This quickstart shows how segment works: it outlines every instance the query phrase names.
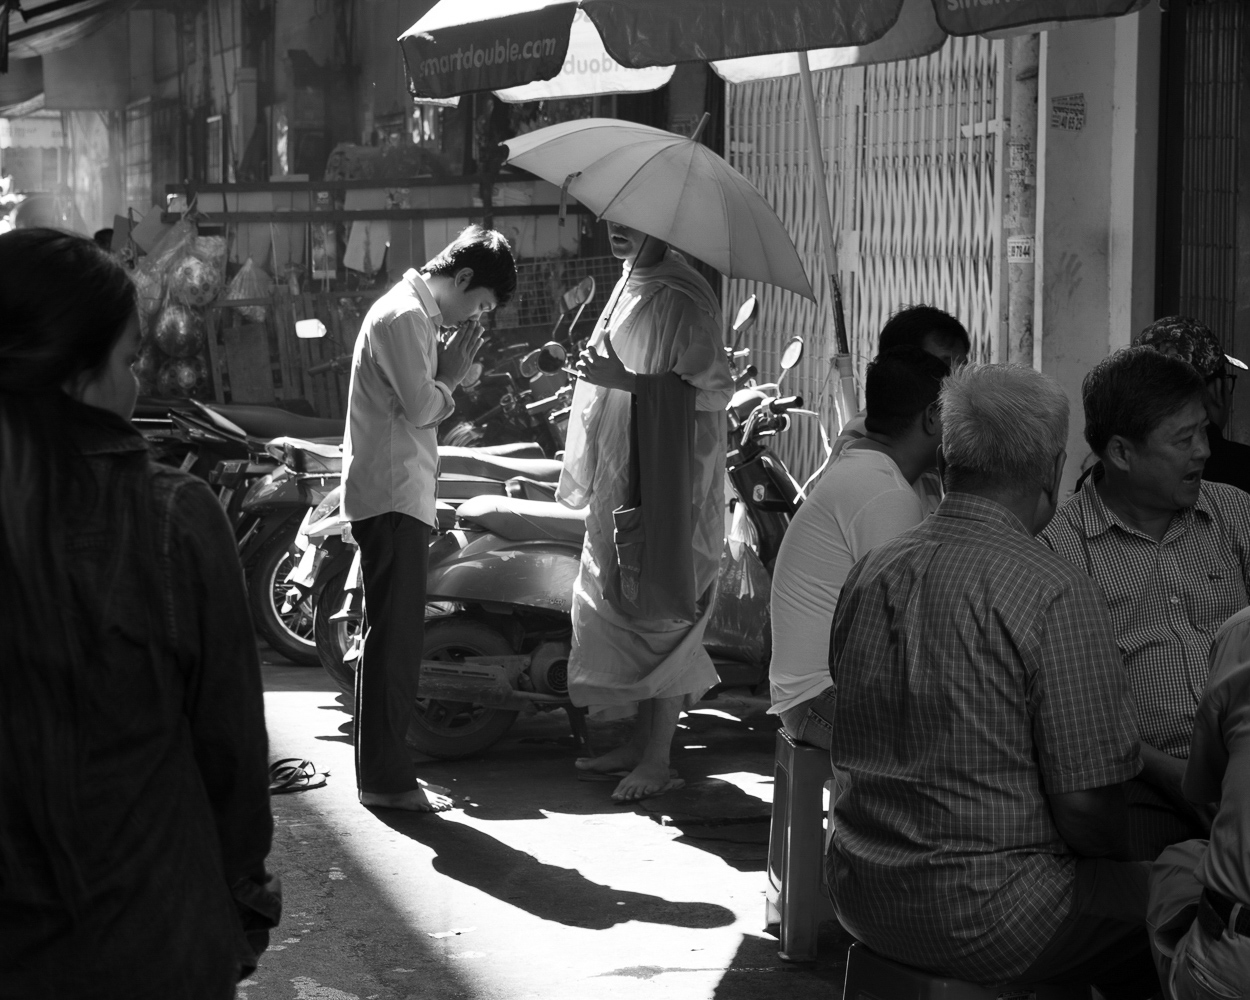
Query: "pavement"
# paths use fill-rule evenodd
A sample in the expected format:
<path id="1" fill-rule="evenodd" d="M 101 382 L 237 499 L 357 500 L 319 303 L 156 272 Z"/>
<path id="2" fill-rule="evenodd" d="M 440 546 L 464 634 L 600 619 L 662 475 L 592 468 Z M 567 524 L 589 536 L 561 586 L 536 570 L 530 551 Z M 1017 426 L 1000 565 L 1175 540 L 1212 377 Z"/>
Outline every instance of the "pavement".
<path id="1" fill-rule="evenodd" d="M 774 932 L 764 928 L 767 844 L 775 718 L 765 715 L 767 700 L 738 689 L 700 703 L 681 723 L 672 760 L 688 786 L 629 808 L 611 803 L 612 783 L 577 781 L 572 741 L 563 712 L 520 718 L 501 742 L 471 758 L 449 762 L 419 758 L 420 777 L 451 788 L 458 807 L 439 816 L 360 807 L 355 796 L 349 716 L 322 670 L 293 666 L 262 649 L 271 758 L 304 757 L 329 774 L 325 787 L 274 797 L 275 837 L 269 865 L 284 881 L 284 917 L 257 972 L 238 988 L 238 1000 L 412 1000 L 428 998 L 615 1000 L 619 998 L 840 1000 L 848 940 L 834 922 L 822 926 L 819 959 L 811 965 L 780 961 Z M 590 724 L 599 750 L 624 741 L 626 723 Z"/>

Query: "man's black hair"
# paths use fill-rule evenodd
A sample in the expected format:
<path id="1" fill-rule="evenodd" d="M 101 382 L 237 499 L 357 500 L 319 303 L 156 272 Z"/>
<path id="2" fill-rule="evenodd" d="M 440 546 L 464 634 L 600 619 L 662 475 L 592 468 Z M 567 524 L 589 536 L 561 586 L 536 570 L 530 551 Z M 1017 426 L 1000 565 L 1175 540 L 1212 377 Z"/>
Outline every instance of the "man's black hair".
<path id="1" fill-rule="evenodd" d="M 960 345 L 962 355 L 971 351 L 970 337 L 961 322 L 945 311 L 926 305 L 916 305 L 904 308 L 893 314 L 882 329 L 879 339 L 878 352 L 882 353 L 893 348 L 905 345 L 923 347 L 926 338 L 932 336 L 944 345 Z"/>
<path id="2" fill-rule="evenodd" d="M 514 293 L 517 281 L 516 267 L 511 248 L 506 238 L 498 232 L 470 224 L 459 236 L 421 269 L 431 275 L 453 276 L 463 268 L 470 268 L 474 274 L 466 291 L 485 286 L 495 293 L 498 307 L 505 305 Z"/>
<path id="3" fill-rule="evenodd" d="M 937 400 L 943 379 L 950 373 L 945 362 L 915 345 L 904 345 L 883 351 L 868 365 L 865 383 L 866 405 L 866 428 L 873 433 L 896 436 L 906 432 L 920 413 Z"/>
<path id="4" fill-rule="evenodd" d="M 1117 435 L 1139 444 L 1165 420 L 1178 412 L 1192 401 L 1201 399 L 1204 388 L 1202 376 L 1189 363 L 1147 347 L 1128 347 L 1111 354 L 1098 363 L 1083 379 L 1082 392 L 1085 420 L 1084 437 L 1093 451 L 1101 456 L 1112 436 Z"/>

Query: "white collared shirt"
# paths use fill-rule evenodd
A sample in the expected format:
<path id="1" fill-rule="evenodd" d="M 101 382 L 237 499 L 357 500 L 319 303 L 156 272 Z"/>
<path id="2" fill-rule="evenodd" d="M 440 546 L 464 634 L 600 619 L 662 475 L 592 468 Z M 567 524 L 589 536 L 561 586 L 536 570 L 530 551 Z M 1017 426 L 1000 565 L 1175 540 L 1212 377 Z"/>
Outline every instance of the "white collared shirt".
<path id="1" fill-rule="evenodd" d="M 424 277 L 415 269 L 408 270 L 401 281 L 376 301 L 365 317 L 354 348 L 343 459 L 343 515 L 350 520 L 360 520 L 392 511 L 407 514 L 433 527 L 436 523 L 435 506 L 438 461 L 437 426 L 454 411 L 452 392 L 444 383 L 435 381 L 438 365 L 437 331 L 442 315 Z"/>

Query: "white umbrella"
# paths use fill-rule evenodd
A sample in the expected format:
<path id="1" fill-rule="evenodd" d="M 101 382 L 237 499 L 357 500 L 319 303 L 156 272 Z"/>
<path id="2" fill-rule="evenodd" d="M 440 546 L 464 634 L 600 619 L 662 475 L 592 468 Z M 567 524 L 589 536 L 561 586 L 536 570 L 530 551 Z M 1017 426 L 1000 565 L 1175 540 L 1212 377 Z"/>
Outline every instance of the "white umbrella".
<path id="1" fill-rule="evenodd" d="M 748 179 L 696 139 L 639 124 L 613 119 L 589 119 L 557 124 L 508 140 L 509 162 L 559 186 L 604 219 L 625 224 L 690 253 L 729 276 L 759 280 L 813 298 L 811 287 L 790 237 L 770 205 Z"/>

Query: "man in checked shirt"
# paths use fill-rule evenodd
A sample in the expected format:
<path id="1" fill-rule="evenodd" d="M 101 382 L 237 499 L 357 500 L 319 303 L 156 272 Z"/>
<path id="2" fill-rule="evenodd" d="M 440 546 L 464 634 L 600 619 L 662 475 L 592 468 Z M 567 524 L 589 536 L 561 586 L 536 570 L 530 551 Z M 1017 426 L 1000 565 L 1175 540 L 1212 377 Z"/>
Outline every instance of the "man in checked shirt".
<path id="1" fill-rule="evenodd" d="M 1132 701 L 1105 606 L 1096 583 L 1033 538 L 1056 509 L 1070 409 L 1062 388 L 1049 377 L 1020 365 L 964 367 L 944 381 L 941 397 L 946 494 L 934 515 L 868 553 L 851 571 L 839 597 L 831 638 L 830 669 L 835 689 L 830 760 L 850 777 L 836 804 L 828 863 L 830 891 L 840 922 L 868 947 L 896 961 L 978 983 L 1097 985 L 1106 1000 L 1143 1000 L 1159 991 L 1145 930 L 1147 866 L 1122 861 L 1126 811 L 1123 784 L 1141 769 Z"/>
<path id="2" fill-rule="evenodd" d="M 1170 844 L 1208 834 L 1210 814 L 1187 801 L 1181 789 L 1196 713 L 1208 674 L 1208 655 L 1214 635 L 1226 619 L 1247 606 L 1247 586 L 1250 579 L 1250 495 L 1234 487 L 1202 480 L 1203 466 L 1209 454 L 1203 378 L 1190 364 L 1147 347 L 1134 347 L 1110 355 L 1089 372 L 1083 383 L 1086 440 L 1100 461 L 1040 536 L 1050 547 L 1095 579 L 1104 593 L 1136 704 L 1145 770 L 1128 787 L 1130 857 L 1151 862 Z"/>

